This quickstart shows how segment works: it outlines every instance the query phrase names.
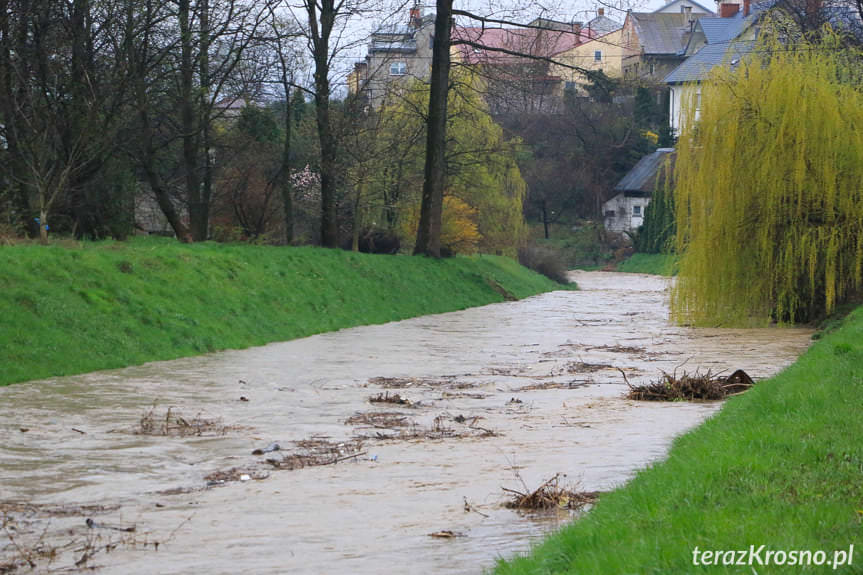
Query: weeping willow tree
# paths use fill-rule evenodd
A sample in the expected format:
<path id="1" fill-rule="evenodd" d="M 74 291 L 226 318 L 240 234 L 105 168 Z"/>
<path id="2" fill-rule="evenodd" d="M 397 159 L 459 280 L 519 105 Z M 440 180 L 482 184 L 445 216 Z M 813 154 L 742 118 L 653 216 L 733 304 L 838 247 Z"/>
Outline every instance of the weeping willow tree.
<path id="1" fill-rule="evenodd" d="M 701 115 L 697 125 L 692 116 L 684 119 L 684 132 L 679 141 L 676 171 L 677 250 L 681 255 L 679 277 L 672 295 L 672 310 L 677 320 L 702 325 L 735 325 L 807 321 L 831 312 L 835 306 L 860 288 L 863 271 L 863 89 L 860 72 L 861 53 L 842 48 L 837 38 L 827 33 L 821 43 L 788 47 L 767 39 L 735 67 L 723 67 L 701 86 Z"/>
<path id="2" fill-rule="evenodd" d="M 673 162 L 671 158 L 666 158 L 663 166 L 658 170 L 655 190 L 645 211 L 643 224 L 635 238 L 634 245 L 636 251 L 644 253 L 670 253 L 674 251 L 674 241 L 676 236 L 674 192 L 672 175 L 673 171 Z"/>

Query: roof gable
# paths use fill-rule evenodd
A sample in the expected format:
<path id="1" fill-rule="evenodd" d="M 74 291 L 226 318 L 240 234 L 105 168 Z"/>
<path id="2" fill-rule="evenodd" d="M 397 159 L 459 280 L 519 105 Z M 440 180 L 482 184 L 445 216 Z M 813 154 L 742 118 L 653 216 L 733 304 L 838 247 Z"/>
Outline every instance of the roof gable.
<path id="1" fill-rule="evenodd" d="M 656 13 L 660 13 L 665 10 L 668 10 L 668 8 L 677 4 L 685 2 L 687 4 L 691 4 L 696 6 L 703 10 L 708 14 L 714 14 L 715 11 L 694 0 L 671 0 L 670 2 L 652 12 Z"/>
<path id="2" fill-rule="evenodd" d="M 639 43 L 645 54 L 662 55 L 677 55 L 682 53 L 686 46 L 690 30 L 690 16 L 685 14 L 669 13 L 630 13 L 632 24 L 638 36 Z M 693 14 L 691 18 L 712 17 L 709 15 Z"/>
<path id="3" fill-rule="evenodd" d="M 637 163 L 620 181 L 614 188 L 614 192 L 639 192 L 652 193 L 656 189 L 659 172 L 664 165 L 665 159 L 670 157 L 673 162 L 675 148 L 659 148 L 654 152 L 643 157 Z"/>

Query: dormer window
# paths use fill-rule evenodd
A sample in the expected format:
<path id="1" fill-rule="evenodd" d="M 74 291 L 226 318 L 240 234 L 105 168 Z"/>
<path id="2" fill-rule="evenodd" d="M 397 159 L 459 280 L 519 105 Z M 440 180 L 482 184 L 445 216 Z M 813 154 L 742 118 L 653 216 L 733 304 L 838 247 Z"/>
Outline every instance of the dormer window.
<path id="1" fill-rule="evenodd" d="M 407 67 L 406 62 L 401 61 L 399 62 L 394 62 L 390 63 L 389 74 L 392 76 L 403 76 L 407 74 Z"/>

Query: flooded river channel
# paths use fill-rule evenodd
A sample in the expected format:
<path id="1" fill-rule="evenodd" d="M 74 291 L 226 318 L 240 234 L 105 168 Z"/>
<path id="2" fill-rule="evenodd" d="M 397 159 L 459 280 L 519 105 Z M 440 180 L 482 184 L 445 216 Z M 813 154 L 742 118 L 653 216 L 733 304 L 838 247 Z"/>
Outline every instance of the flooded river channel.
<path id="1" fill-rule="evenodd" d="M 0 562 L 0 569 L 16 564 L 25 573 L 31 560 L 40 572 L 98 566 L 101 573 L 351 573 L 480 574 L 500 558 L 528 550 L 530 544 L 571 517 L 567 515 L 525 515 L 502 507 L 507 497 L 502 487 L 524 490 L 560 472 L 581 491 L 606 491 L 622 484 L 639 469 L 665 456 L 672 439 L 716 412 L 718 403 L 644 403 L 623 399 L 626 388 L 618 368 L 624 369 L 632 383 L 644 382 L 685 363 L 682 369 L 745 370 L 757 380 L 778 372 L 805 349 L 812 333 L 801 329 L 730 330 L 681 328 L 668 323 L 666 279 L 643 275 L 576 272 L 581 291 L 560 291 L 523 300 L 377 326 L 355 328 L 256 348 L 0 388 Z M 370 403 L 369 398 L 392 399 L 395 394 L 410 403 Z M 252 452 L 276 442 L 281 449 L 253 456 Z M 444 529 L 460 536 L 451 538 L 429 537 Z M 298 468 L 322 460 L 336 463 Z"/>

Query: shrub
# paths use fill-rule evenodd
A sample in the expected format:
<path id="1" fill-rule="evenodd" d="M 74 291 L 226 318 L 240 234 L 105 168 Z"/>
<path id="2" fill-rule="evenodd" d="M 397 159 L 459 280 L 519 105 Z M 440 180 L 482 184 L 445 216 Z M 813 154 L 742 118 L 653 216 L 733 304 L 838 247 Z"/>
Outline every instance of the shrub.
<path id="1" fill-rule="evenodd" d="M 561 254 L 555 250 L 534 245 L 529 245 L 519 249 L 518 256 L 519 261 L 522 265 L 531 269 L 561 284 L 566 284 L 570 283 L 567 273 L 567 268 Z"/>

